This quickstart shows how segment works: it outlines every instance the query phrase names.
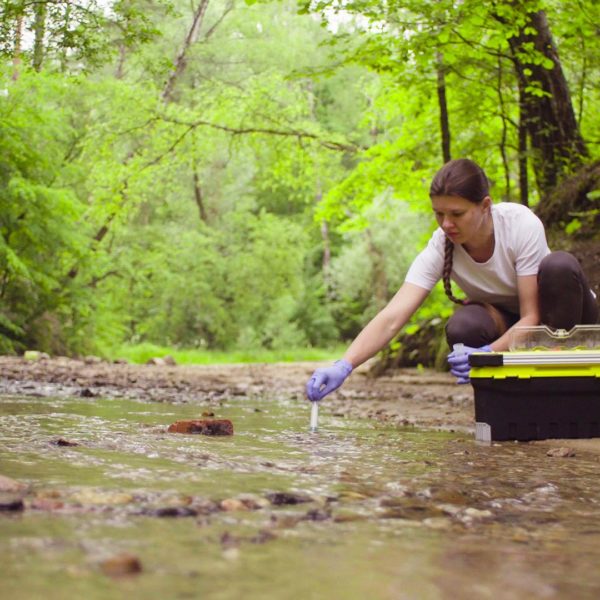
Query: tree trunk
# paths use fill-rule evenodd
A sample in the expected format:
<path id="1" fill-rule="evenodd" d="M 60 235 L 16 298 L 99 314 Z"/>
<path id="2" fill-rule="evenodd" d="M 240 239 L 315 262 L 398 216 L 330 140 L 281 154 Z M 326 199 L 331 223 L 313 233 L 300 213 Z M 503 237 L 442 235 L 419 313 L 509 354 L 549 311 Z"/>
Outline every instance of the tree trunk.
<path id="1" fill-rule="evenodd" d="M 518 153 L 519 177 L 520 203 L 525 206 L 529 206 L 529 191 L 528 172 L 527 139 L 527 128 L 524 117 L 525 111 L 525 95 L 520 83 L 519 85 L 519 112 L 518 135 Z"/>
<path id="2" fill-rule="evenodd" d="M 23 14 L 16 15 L 15 28 L 14 42 L 13 57 L 13 67 L 12 80 L 15 81 L 19 78 L 19 69 L 21 62 L 21 52 L 23 28 Z"/>
<path id="3" fill-rule="evenodd" d="M 507 146 L 508 126 L 509 118 L 506 109 L 503 92 L 503 74 L 502 61 L 499 57 L 498 62 L 497 77 L 498 75 L 497 87 L 502 125 L 502 131 L 500 145 L 500 151 L 503 165 L 505 181 L 505 185 L 504 200 L 510 201 L 511 194 L 510 173 L 509 161 L 507 154 Z"/>
<path id="4" fill-rule="evenodd" d="M 197 41 L 201 27 L 208 4 L 208 0 L 201 0 L 194 14 L 192 24 L 184 41 L 183 46 L 178 55 L 175 61 L 173 69 L 162 92 L 162 97 L 165 102 L 170 101 L 172 96 L 175 85 L 177 81 L 181 76 L 185 70 L 187 65 L 187 56 L 192 45 Z"/>
<path id="5" fill-rule="evenodd" d="M 34 40 L 32 65 L 36 72 L 40 72 L 43 64 L 45 52 L 44 40 L 46 29 L 47 8 L 46 3 L 42 1 L 35 4 L 34 7 L 35 14 L 33 27 L 34 31 Z"/>
<path id="6" fill-rule="evenodd" d="M 440 124 L 443 162 L 445 163 L 451 160 L 451 142 L 449 120 L 447 104 L 445 76 L 446 71 L 441 53 L 437 52 L 436 57 L 437 87 L 437 91 L 440 114 Z"/>
<path id="7" fill-rule="evenodd" d="M 201 221 L 207 224 L 208 222 L 208 218 L 205 206 L 204 201 L 203 193 L 199 175 L 196 166 L 193 166 L 193 173 L 194 195 L 198 209 Z"/>
<path id="8" fill-rule="evenodd" d="M 68 48 L 68 40 L 70 21 L 71 13 L 71 9 L 70 0 L 66 0 L 65 3 L 64 13 L 62 21 L 62 41 L 61 46 L 62 50 L 60 56 L 61 72 L 65 73 L 67 70 L 68 54 L 67 56 Z"/>
<path id="9" fill-rule="evenodd" d="M 523 91 L 522 118 L 530 140 L 531 155 L 537 183 L 541 196 L 545 196 L 562 178 L 582 164 L 582 157 L 587 156 L 587 150 L 579 129 L 574 112 L 569 89 L 549 27 L 546 15 L 543 11 L 527 14 L 528 20 L 525 26 L 520 28 L 517 34 L 508 39 L 520 86 Z M 546 68 L 530 56 L 532 47 L 545 58 L 550 68 Z"/>

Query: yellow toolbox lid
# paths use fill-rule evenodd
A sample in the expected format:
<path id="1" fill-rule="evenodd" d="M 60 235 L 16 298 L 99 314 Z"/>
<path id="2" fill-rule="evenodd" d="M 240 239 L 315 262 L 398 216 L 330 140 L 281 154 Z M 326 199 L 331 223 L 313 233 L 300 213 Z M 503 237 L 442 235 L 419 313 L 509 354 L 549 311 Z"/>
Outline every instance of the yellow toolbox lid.
<path id="1" fill-rule="evenodd" d="M 543 377 L 600 377 L 600 350 L 582 350 L 558 351 L 514 351 L 501 353 L 497 352 L 488 352 L 474 353 L 469 356 L 469 361 L 471 368 L 470 378 L 497 378 L 516 377 L 520 378 Z"/>

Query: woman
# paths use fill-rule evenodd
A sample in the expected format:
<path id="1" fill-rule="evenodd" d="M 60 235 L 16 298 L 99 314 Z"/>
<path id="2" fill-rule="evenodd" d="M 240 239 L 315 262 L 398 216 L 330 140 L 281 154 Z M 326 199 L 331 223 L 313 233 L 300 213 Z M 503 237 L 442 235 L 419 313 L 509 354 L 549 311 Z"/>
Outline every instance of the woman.
<path id="1" fill-rule="evenodd" d="M 577 260 L 566 252 L 549 252 L 542 223 L 527 207 L 513 203 L 492 204 L 487 177 L 477 164 L 467 158 L 447 162 L 434 177 L 430 189 L 432 207 L 439 226 L 426 247 L 414 260 L 400 289 L 385 308 L 373 318 L 350 345 L 344 357 L 329 367 L 317 369 L 305 387 L 310 401 L 316 401 L 338 388 L 354 369 L 387 345 L 412 316 L 438 281 L 442 278 L 447 296 L 461 306 L 446 324 L 446 336 L 449 346 L 462 342 L 466 348 L 460 353 L 450 352 L 448 361 L 458 383 L 469 383 L 468 355 L 475 351 L 502 351 L 508 349 L 511 327 L 542 324 L 555 328 L 570 329 L 575 325 L 597 323 L 598 314 L 596 300 Z M 468 300 L 455 299 L 450 286 L 451 278 L 462 289 Z"/>

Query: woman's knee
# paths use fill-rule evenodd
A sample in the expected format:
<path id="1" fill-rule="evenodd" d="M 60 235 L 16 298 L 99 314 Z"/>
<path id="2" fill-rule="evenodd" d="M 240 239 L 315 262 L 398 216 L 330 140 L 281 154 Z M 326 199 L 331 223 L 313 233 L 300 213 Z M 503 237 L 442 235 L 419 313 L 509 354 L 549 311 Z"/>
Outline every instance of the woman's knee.
<path id="1" fill-rule="evenodd" d="M 446 339 L 450 347 L 457 343 L 463 343 L 468 346 L 479 347 L 490 343 L 497 338 L 497 328 L 496 324 L 485 307 L 475 304 L 471 304 L 460 308 L 451 316 L 446 325 Z"/>
<path id="2" fill-rule="evenodd" d="M 570 253 L 563 251 L 557 251 L 549 254 L 541 261 L 538 272 L 538 280 L 557 282 L 557 284 L 564 283 L 564 277 L 579 276 L 582 272 L 579 261 Z"/>

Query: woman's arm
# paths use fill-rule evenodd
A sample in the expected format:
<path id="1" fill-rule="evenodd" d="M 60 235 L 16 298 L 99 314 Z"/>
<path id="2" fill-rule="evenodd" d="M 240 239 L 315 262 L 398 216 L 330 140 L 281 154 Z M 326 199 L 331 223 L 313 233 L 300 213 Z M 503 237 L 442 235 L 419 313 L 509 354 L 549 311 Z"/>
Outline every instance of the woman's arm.
<path id="1" fill-rule="evenodd" d="M 520 314 L 520 320 L 508 330 L 499 338 L 490 345 L 493 351 L 503 351 L 509 349 L 510 338 L 512 329 L 517 326 L 533 326 L 538 325 L 540 320 L 539 309 L 537 275 L 529 275 L 527 276 L 518 276 L 517 280 Z"/>
<path id="2" fill-rule="evenodd" d="M 354 369 L 382 349 L 400 330 L 408 321 L 427 296 L 430 291 L 410 283 L 404 283 L 385 308 L 380 311 L 365 327 L 350 345 L 344 357 Z"/>

